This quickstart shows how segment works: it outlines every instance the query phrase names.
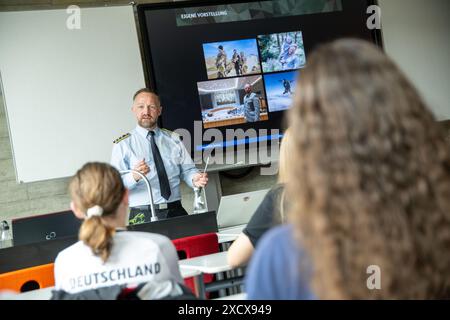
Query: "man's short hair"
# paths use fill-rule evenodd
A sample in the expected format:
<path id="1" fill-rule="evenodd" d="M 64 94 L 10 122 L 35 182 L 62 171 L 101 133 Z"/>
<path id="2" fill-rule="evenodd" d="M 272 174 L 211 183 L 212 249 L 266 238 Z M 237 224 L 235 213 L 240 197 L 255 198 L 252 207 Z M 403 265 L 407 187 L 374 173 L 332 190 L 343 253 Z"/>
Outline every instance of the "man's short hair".
<path id="1" fill-rule="evenodd" d="M 139 89 L 133 96 L 133 103 L 135 99 L 140 93 L 148 93 L 153 94 L 157 97 L 159 101 L 159 97 L 155 91 L 151 89 L 147 88 L 141 88 L 143 89 Z"/>

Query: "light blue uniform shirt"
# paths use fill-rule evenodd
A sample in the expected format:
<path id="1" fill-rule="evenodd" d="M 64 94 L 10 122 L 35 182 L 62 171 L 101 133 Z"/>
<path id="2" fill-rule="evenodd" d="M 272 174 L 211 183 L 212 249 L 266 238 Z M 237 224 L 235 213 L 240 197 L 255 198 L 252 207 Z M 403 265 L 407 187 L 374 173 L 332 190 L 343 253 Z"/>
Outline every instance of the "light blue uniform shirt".
<path id="1" fill-rule="evenodd" d="M 114 144 L 112 152 L 111 164 L 118 170 L 127 170 L 131 169 L 143 158 L 151 170 L 146 176 L 150 182 L 152 189 L 153 200 L 155 204 L 177 201 L 181 199 L 180 186 L 180 179 L 182 179 L 193 189 L 192 178 L 198 171 L 186 149 L 178 135 L 169 131 L 164 129 L 156 128 L 154 137 L 163 161 L 171 189 L 171 196 L 167 201 L 161 196 L 159 182 L 151 149 L 150 137 L 147 138 L 148 130 L 138 125 L 135 129 L 131 131 L 129 136 Z M 141 206 L 150 204 L 147 188 L 145 182 L 141 178 L 137 183 L 134 179 L 131 173 L 122 175 L 124 185 L 130 190 L 129 207 Z"/>

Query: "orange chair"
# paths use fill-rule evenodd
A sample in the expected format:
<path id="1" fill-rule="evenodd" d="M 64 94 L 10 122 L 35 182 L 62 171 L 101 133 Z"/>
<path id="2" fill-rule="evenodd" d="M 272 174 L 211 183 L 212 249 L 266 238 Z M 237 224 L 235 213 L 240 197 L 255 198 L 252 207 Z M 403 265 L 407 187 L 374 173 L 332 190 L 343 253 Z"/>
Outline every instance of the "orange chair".
<path id="1" fill-rule="evenodd" d="M 53 263 L 27 268 L 6 273 L 0 274 L 0 290 L 10 290 L 18 292 L 18 293 L 38 289 L 54 286 L 54 264 Z"/>
<path id="2" fill-rule="evenodd" d="M 182 252 L 187 259 L 219 252 L 219 248 L 218 237 L 216 233 L 210 233 L 188 237 L 172 240 L 175 247 L 178 252 Z M 190 288 L 193 292 L 197 294 L 193 278 L 186 278 L 185 281 L 186 286 Z M 209 283 L 213 281 L 214 275 L 204 275 L 204 283 Z"/>

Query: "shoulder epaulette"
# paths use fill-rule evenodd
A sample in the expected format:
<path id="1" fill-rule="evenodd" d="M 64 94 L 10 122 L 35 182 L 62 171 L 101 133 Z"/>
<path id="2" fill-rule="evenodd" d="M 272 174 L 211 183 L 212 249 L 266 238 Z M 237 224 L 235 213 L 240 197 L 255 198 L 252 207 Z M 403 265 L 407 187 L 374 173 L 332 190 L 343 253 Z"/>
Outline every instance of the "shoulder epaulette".
<path id="1" fill-rule="evenodd" d="M 173 134 L 174 132 L 164 128 L 161 128 L 161 130 L 169 134 Z"/>
<path id="2" fill-rule="evenodd" d="M 116 144 L 125 139 L 131 136 L 131 135 L 132 134 L 128 133 L 124 135 L 123 135 L 112 142 L 115 144 Z"/>
<path id="3" fill-rule="evenodd" d="M 162 131 L 168 134 L 172 137 L 176 137 L 178 138 L 181 136 L 177 133 L 164 128 L 161 128 Z"/>

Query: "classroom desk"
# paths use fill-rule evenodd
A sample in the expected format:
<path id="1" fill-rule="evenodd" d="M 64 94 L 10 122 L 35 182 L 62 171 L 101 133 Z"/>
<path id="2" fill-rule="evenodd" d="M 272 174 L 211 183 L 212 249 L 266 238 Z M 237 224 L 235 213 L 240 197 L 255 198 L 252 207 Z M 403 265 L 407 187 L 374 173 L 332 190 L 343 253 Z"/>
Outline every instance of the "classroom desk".
<path id="1" fill-rule="evenodd" d="M 202 297 L 205 296 L 205 286 L 203 280 L 203 275 L 201 271 L 193 269 L 185 269 L 180 267 L 180 271 L 183 279 L 193 277 L 195 289 L 198 294 L 198 297 Z"/>
<path id="2" fill-rule="evenodd" d="M 246 224 L 242 224 L 237 226 L 226 228 L 219 229 L 219 232 L 217 233 L 218 237 L 218 242 L 220 243 L 231 242 L 235 240 L 241 234 L 243 230 L 246 226 Z"/>
<path id="3" fill-rule="evenodd" d="M 183 279 L 189 278 L 191 277 L 195 277 L 201 274 L 201 272 L 197 270 L 189 269 L 182 269 L 180 268 L 181 275 Z"/>
<path id="4" fill-rule="evenodd" d="M 179 261 L 180 270 L 185 270 L 182 272 L 186 272 L 188 270 L 193 270 L 201 272 L 201 275 L 195 276 L 199 279 L 203 279 L 203 274 L 214 274 L 233 270 L 233 268 L 228 264 L 227 259 L 227 251 L 212 254 Z M 209 284 L 205 287 L 203 282 L 199 292 L 199 298 L 204 299 L 206 298 L 206 289 L 210 288 L 214 291 L 236 285 L 236 281 L 241 281 L 241 277 L 237 279 L 233 279 L 223 280 L 216 283 Z"/>
<path id="5" fill-rule="evenodd" d="M 212 274 L 233 270 L 228 264 L 227 259 L 227 252 L 219 252 L 217 253 L 211 254 L 188 259 L 180 260 L 179 262 L 180 270 L 197 270 L 203 273 Z"/>
<path id="6" fill-rule="evenodd" d="M 16 293 L 12 293 L 1 297 L 2 300 L 50 300 L 52 294 L 52 290 L 54 290 L 54 287 L 49 287 L 41 289 L 35 290 L 34 290 L 18 294 Z"/>
<path id="7" fill-rule="evenodd" d="M 47 288 L 39 289 L 26 292 L 18 294 L 12 292 L 3 294 L 0 299 L 7 300 L 49 300 L 51 297 L 51 292 L 55 287 L 49 287 Z M 198 283 L 201 278 L 202 273 L 198 270 L 190 269 L 183 269 L 182 271 L 180 267 L 181 276 L 182 274 L 183 279 L 187 278 L 194 277 L 196 286 L 198 286 L 200 290 L 202 290 L 201 286 L 203 286 L 203 282 L 201 280 L 201 284 Z"/>

